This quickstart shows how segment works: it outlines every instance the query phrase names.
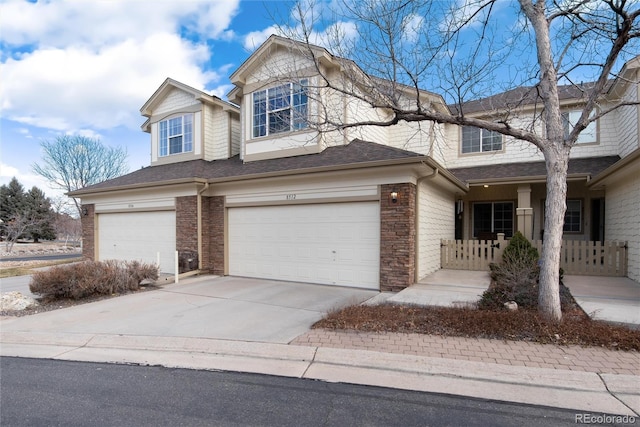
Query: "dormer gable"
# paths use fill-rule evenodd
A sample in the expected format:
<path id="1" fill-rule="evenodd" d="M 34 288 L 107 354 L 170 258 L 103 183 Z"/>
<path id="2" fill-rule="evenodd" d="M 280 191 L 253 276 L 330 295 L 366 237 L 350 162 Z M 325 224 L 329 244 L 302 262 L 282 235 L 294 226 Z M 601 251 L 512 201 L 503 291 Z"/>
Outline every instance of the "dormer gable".
<path id="1" fill-rule="evenodd" d="M 198 159 L 213 160 L 228 158 L 239 153 L 239 107 L 168 77 L 141 108 L 141 114 L 148 119 L 142 124 L 142 130 L 151 134 L 151 165 L 180 162 Z"/>

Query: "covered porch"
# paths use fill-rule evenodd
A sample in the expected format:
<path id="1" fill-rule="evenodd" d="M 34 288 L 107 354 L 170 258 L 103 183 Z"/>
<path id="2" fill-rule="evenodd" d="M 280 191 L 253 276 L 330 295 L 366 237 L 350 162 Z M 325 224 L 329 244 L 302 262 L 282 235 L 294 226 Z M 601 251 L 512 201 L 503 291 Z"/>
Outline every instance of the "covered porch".
<path id="1" fill-rule="evenodd" d="M 540 161 L 451 169 L 452 173 L 470 187 L 466 194 L 458 194 L 455 206 L 455 240 L 495 240 L 498 233 L 503 233 L 508 240 L 518 230 L 531 241 L 544 239 L 544 216 L 546 196 L 546 164 Z M 565 216 L 564 233 L 564 240 L 604 241 L 606 237 L 605 222 L 605 191 L 601 189 L 593 189 L 588 186 L 589 180 L 619 160 L 618 156 L 570 159 L 567 180 L 567 212 Z"/>

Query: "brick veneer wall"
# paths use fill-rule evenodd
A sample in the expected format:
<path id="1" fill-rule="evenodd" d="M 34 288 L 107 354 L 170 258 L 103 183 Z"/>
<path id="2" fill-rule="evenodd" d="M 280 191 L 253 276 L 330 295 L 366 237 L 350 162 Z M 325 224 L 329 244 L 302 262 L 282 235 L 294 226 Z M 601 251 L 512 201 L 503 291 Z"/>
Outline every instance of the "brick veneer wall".
<path id="1" fill-rule="evenodd" d="M 180 267 L 181 273 L 189 270 L 198 268 L 197 261 L 194 261 L 190 269 L 184 265 L 187 259 L 193 259 L 197 260 L 198 246 L 197 202 L 197 196 L 176 197 L 176 249 L 179 254 Z"/>
<path id="2" fill-rule="evenodd" d="M 86 208 L 87 215 L 81 215 L 82 237 L 82 253 L 84 258 L 91 260 L 95 260 L 95 205 L 93 204 L 84 204 L 81 209 L 83 212 Z"/>
<path id="3" fill-rule="evenodd" d="M 207 226 L 205 227 L 208 231 L 205 238 L 208 242 L 207 244 L 209 253 L 208 260 L 207 269 L 214 274 L 219 275 L 224 275 L 224 259 L 225 251 L 224 240 L 225 218 L 224 196 L 215 196 L 204 198 L 209 200 L 208 207 L 208 215 L 203 217 L 203 223 L 206 218 Z"/>
<path id="4" fill-rule="evenodd" d="M 414 184 L 407 183 L 403 184 L 387 184 L 381 186 L 380 217 L 380 291 L 399 291 L 413 284 L 415 272 L 415 238 L 416 188 Z M 388 195 L 395 190 L 398 194 L 398 200 L 393 204 Z"/>
<path id="5" fill-rule="evenodd" d="M 197 206 L 197 196 L 176 197 L 176 250 L 181 251 L 198 251 Z"/>

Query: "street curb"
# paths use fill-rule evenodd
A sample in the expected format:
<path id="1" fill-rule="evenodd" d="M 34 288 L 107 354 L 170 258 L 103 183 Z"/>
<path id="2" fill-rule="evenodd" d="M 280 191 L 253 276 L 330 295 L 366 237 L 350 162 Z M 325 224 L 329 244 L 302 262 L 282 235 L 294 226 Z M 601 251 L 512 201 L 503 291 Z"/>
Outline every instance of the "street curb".
<path id="1" fill-rule="evenodd" d="M 479 362 L 387 353 L 365 350 L 355 350 L 266 343 L 195 338 L 98 334 L 58 334 L 23 332 L 0 332 L 0 356 L 27 357 L 75 361 L 153 365 L 175 368 L 234 371 L 292 377 L 458 395 L 486 399 L 562 408 L 588 412 L 638 416 L 640 412 L 640 377 L 629 375 L 602 374 L 555 369 L 511 366 Z"/>

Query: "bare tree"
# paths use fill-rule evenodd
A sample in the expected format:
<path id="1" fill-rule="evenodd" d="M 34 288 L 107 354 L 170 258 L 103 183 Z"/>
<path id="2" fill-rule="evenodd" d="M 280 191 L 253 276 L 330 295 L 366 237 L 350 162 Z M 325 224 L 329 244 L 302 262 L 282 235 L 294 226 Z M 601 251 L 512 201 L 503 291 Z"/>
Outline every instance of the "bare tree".
<path id="1" fill-rule="evenodd" d="M 75 218 L 65 213 L 57 213 L 54 223 L 54 228 L 59 239 L 65 239 L 65 246 L 68 246 L 70 240 L 74 244 L 81 241 L 82 233 L 82 229 L 81 220 L 77 217 Z"/>
<path id="2" fill-rule="evenodd" d="M 5 244 L 6 252 L 11 253 L 14 245 L 21 236 L 30 228 L 34 228 L 40 226 L 45 220 L 30 212 L 23 211 L 13 214 L 11 218 L 3 223 L 6 235 L 5 238 L 6 239 Z"/>
<path id="3" fill-rule="evenodd" d="M 318 94 L 332 92 L 364 103 L 379 113 L 376 119 L 344 121 L 331 105 L 321 106 L 313 124 L 319 132 L 356 129 L 366 126 L 390 126 L 402 122 L 427 122 L 478 127 L 533 144 L 544 156 L 547 172 L 544 246 L 542 250 L 539 301 L 540 311 L 549 319 L 560 321 L 559 270 L 567 189 L 567 175 L 569 155 L 580 134 L 590 123 L 623 106 L 638 103 L 621 99 L 612 104 L 607 92 L 611 79 L 624 78 L 619 74 L 621 62 L 638 54 L 640 3 L 623 0 L 572 0 L 564 2 L 521 0 L 516 4 L 494 0 L 470 0 L 459 2 L 365 0 L 358 2 L 336 0 L 320 5 L 305 0 L 294 7 L 295 23 L 279 28 L 280 34 L 303 42 L 298 52 L 315 63 L 315 72 L 322 80 L 311 92 Z M 507 104 L 493 104 L 494 114 L 489 118 L 478 118 L 465 114 L 465 102 L 514 88 L 525 88 L 520 97 Z M 580 118 L 569 132 L 565 132 L 560 99 L 561 87 L 571 85 L 582 101 Z M 341 60 L 341 77 L 337 78 L 323 67 L 317 44 L 326 47 Z M 436 107 L 437 99 L 425 95 L 423 88 L 442 94 L 452 107 L 445 111 Z M 531 120 L 523 125 L 520 109 L 525 105 L 536 105 Z M 334 22 L 320 36 L 314 26 L 327 16 Z M 349 37 L 349 31 L 357 28 L 357 37 Z M 606 105 L 601 102 L 606 93 L 609 97 Z M 506 17 L 504 8 L 514 8 Z M 320 102 L 327 97 L 315 95 Z"/>
<path id="4" fill-rule="evenodd" d="M 42 163 L 36 163 L 32 166 L 35 173 L 39 174 L 50 182 L 52 186 L 69 192 L 120 176 L 128 171 L 126 162 L 127 154 L 125 149 L 105 146 L 97 139 L 80 136 L 61 136 L 52 141 L 43 141 L 41 145 L 43 152 Z M 81 214 L 80 200 L 73 198 L 79 217 Z"/>

